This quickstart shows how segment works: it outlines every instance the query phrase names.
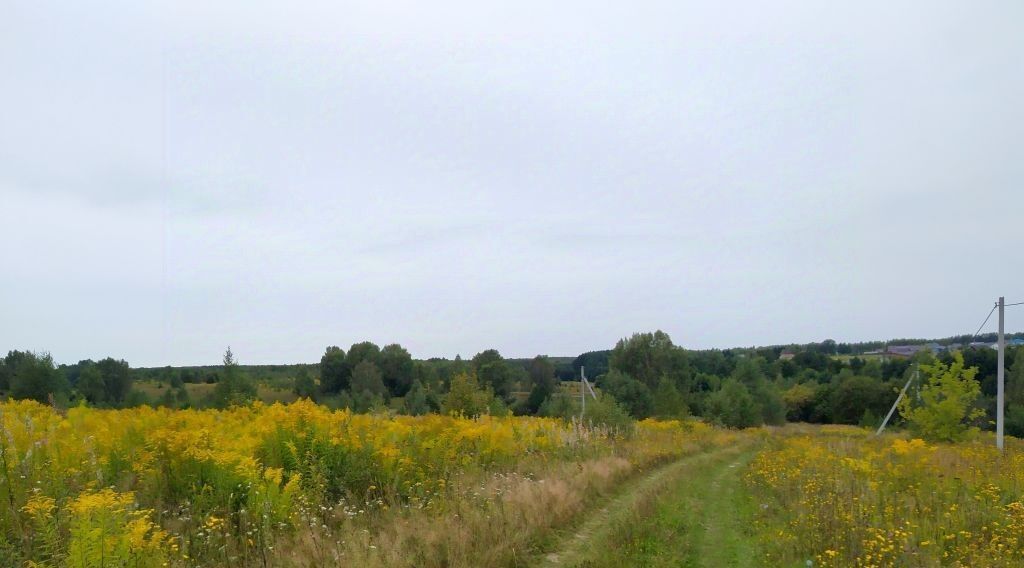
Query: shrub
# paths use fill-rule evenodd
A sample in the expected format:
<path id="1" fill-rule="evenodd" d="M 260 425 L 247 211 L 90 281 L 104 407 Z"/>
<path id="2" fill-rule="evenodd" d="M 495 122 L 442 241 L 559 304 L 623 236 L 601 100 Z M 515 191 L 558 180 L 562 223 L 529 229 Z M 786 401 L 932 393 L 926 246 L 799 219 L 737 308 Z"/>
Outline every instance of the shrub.
<path id="1" fill-rule="evenodd" d="M 714 423 L 731 428 L 745 428 L 760 425 L 762 421 L 760 410 L 746 386 L 735 379 L 725 379 L 721 389 L 710 395 L 706 401 L 705 416 Z"/>
<path id="2" fill-rule="evenodd" d="M 960 441 L 975 432 L 978 428 L 969 427 L 966 422 L 982 416 L 984 411 L 972 407 L 981 393 L 979 383 L 974 379 L 978 368 L 965 369 L 963 356 L 959 352 L 954 354 L 953 361 L 948 365 L 940 361 L 930 364 L 920 364 L 920 370 L 926 379 L 919 391 L 920 403 L 911 396 L 904 397 L 899 404 L 900 413 L 906 420 L 912 431 L 926 439 L 945 441 Z"/>

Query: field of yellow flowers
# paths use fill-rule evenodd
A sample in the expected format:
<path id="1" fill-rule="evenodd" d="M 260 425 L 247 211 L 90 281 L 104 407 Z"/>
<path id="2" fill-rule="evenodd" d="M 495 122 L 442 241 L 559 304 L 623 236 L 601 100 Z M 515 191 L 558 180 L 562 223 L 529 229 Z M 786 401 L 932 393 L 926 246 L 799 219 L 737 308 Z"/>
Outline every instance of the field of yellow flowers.
<path id="1" fill-rule="evenodd" d="M 288 405 L 256 405 L 225 410 L 170 410 L 145 407 L 123 410 L 71 409 L 64 412 L 32 402 L 0 402 L 0 566 L 48 566 L 305 566 L 334 564 L 432 566 L 521 564 L 544 543 L 548 529 L 571 520 L 595 497 L 612 490 L 616 482 L 656 463 L 727 442 L 732 435 L 695 423 L 642 421 L 631 432 L 612 432 L 551 419 L 524 417 L 377 416 L 330 410 L 304 400 Z"/>
<path id="2" fill-rule="evenodd" d="M 1008 440 L 1005 454 L 1000 455 L 989 437 L 957 444 L 931 444 L 897 435 L 869 438 L 869 432 L 858 428 L 829 426 L 777 437 L 772 447 L 756 457 L 747 474 L 747 483 L 762 513 L 758 525 L 767 566 L 805 565 L 842 567 L 931 566 L 1023 566 L 1024 560 L 1024 448 L 1019 440 Z"/>

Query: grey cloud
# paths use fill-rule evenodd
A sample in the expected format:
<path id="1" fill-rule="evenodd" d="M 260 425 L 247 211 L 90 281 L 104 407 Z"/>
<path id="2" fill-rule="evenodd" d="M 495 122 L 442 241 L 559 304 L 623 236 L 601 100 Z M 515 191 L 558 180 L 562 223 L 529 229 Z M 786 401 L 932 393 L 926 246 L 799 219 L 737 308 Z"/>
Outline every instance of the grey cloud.
<path id="1" fill-rule="evenodd" d="M 281 4 L 175 2 L 15 3 L 0 21 L 0 252 L 6 268 L 0 282 L 0 348 L 45 347 L 62 360 L 113 354 L 137 364 L 213 362 L 228 342 L 249 361 L 315 360 L 324 345 L 369 339 L 407 343 L 417 356 L 453 355 L 495 346 L 510 355 L 569 354 L 609 346 L 618 336 L 660 327 L 688 346 L 702 347 L 817 340 L 940 335 L 962 332 L 997 294 L 1024 294 L 1010 244 L 1024 199 L 1020 124 L 1024 123 L 1024 46 L 1018 30 L 1024 9 L 1019 2 L 809 3 L 723 5 L 671 2 L 612 3 L 304 2 Z"/>

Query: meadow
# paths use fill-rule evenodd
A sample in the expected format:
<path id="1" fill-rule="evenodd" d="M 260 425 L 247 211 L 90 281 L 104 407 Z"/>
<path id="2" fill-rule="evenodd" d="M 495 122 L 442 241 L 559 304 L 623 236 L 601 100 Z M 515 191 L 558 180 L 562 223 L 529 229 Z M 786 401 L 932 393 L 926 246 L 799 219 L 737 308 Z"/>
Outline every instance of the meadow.
<path id="1" fill-rule="evenodd" d="M 108 411 L 81 406 L 64 411 L 30 401 L 0 402 L 0 565 L 97 567 L 308 566 L 350 565 L 367 566 L 717 566 L 1018 566 L 1024 563 L 1024 443 L 1011 437 L 1004 455 L 997 452 L 985 433 L 960 443 L 931 443 L 897 432 L 874 438 L 868 430 L 850 426 L 787 425 L 738 431 L 716 428 L 696 420 L 640 421 L 620 430 L 540 417 L 355 414 L 301 400 L 291 404 L 254 404 L 223 410 L 175 410 L 146 407 Z"/>
<path id="2" fill-rule="evenodd" d="M 693 422 L 642 420 L 624 432 L 535 417 L 387 416 L 334 411 L 304 400 L 289 405 L 256 403 L 227 410 L 173 410 L 144 407 L 107 411 L 82 407 L 62 411 L 30 401 L 0 403 L 0 565 L 61 566 L 314 566 L 344 563 L 365 566 L 512 566 L 532 563 L 557 532 L 551 529 L 567 526 L 594 501 L 614 492 L 618 483 L 656 465 L 730 443 L 737 435 Z"/>
<path id="3" fill-rule="evenodd" d="M 1005 453 L 997 452 L 990 434 L 959 443 L 930 443 L 901 434 L 888 434 L 876 439 L 863 429 L 839 426 L 808 427 L 789 426 L 782 435 L 769 438 L 769 447 L 752 460 L 745 481 L 759 512 L 756 523 L 763 553 L 763 566 L 801 566 L 809 561 L 816 566 L 840 567 L 933 566 L 1024 566 L 1024 446 L 1019 439 L 1008 438 Z"/>

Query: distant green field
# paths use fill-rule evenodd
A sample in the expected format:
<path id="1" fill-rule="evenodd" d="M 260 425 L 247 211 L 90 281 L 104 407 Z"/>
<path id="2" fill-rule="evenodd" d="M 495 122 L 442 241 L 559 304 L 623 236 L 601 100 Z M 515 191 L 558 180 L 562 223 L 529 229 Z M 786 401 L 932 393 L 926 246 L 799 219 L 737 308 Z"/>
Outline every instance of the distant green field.
<path id="1" fill-rule="evenodd" d="M 859 355 L 836 355 L 832 357 L 835 359 L 844 362 L 848 362 L 852 359 L 856 357 L 862 360 L 881 360 L 885 357 L 883 355 L 875 354 L 861 354 Z"/>

